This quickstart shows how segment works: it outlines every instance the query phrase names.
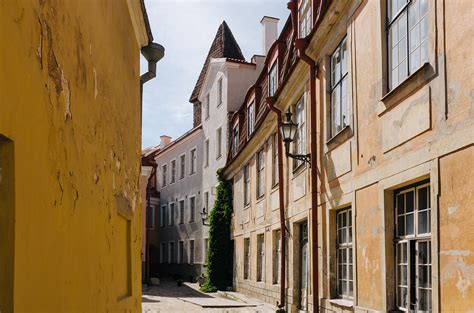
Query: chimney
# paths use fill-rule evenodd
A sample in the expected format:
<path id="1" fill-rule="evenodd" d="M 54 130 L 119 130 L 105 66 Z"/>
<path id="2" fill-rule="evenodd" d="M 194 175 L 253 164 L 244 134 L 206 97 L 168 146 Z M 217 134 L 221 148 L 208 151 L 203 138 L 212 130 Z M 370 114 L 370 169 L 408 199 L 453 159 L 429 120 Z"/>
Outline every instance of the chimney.
<path id="1" fill-rule="evenodd" d="M 166 135 L 162 135 L 161 137 L 160 135 L 160 148 L 162 149 L 164 148 L 171 143 L 171 139 L 172 139 L 171 137 Z"/>
<path id="2" fill-rule="evenodd" d="M 269 49 L 278 37 L 278 25 L 279 19 L 274 17 L 264 16 L 260 22 L 262 25 L 262 43 L 263 55 L 267 55 Z"/>

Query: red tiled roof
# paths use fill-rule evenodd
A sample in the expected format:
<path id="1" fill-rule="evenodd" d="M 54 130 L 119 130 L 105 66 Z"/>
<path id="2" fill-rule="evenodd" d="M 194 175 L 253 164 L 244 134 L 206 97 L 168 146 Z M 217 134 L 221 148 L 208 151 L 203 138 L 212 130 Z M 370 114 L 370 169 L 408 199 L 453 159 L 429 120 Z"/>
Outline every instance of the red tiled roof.
<path id="1" fill-rule="evenodd" d="M 189 100 L 192 104 L 195 100 L 196 101 L 201 89 L 211 58 L 228 58 L 234 61 L 245 61 L 245 59 L 238 44 L 235 39 L 229 27 L 224 20 L 219 27 L 216 34 L 204 63 L 200 74 L 194 88 Z"/>

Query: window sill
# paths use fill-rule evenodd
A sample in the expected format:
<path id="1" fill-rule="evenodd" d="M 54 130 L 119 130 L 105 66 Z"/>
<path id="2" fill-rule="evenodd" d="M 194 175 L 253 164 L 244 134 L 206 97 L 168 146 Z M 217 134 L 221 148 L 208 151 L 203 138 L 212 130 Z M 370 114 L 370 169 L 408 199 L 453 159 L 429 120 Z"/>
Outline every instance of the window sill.
<path id="1" fill-rule="evenodd" d="M 299 161 L 301 162 L 297 167 L 293 168 L 292 172 L 293 176 L 293 179 L 300 175 L 304 170 L 305 169 L 307 168 L 306 164 L 307 163 L 303 161 Z M 293 159 L 293 161 L 297 161 L 295 160 Z"/>
<path id="2" fill-rule="evenodd" d="M 328 140 L 327 140 L 326 144 L 328 148 L 328 152 L 334 149 L 346 141 L 354 135 L 352 128 L 348 125 L 347 125 L 340 131 L 335 135 Z"/>
<path id="3" fill-rule="evenodd" d="M 216 157 L 216 160 L 218 160 L 222 158 L 222 155 L 220 155 Z"/>
<path id="4" fill-rule="evenodd" d="M 347 308 L 353 308 L 354 304 L 352 300 L 344 299 L 330 299 L 328 300 L 331 304 Z"/>
<path id="5" fill-rule="evenodd" d="M 256 200 L 256 202 L 257 204 L 261 202 L 265 197 L 265 194 L 261 194 L 263 195 L 258 196 Z"/>
<path id="6" fill-rule="evenodd" d="M 382 104 L 378 111 L 378 115 L 379 117 L 389 111 L 396 106 L 396 105 L 419 89 L 426 84 L 429 80 L 435 76 L 435 71 L 433 67 L 429 62 L 425 62 L 421 67 L 409 76 L 401 83 L 393 89 L 386 93 L 380 100 Z"/>

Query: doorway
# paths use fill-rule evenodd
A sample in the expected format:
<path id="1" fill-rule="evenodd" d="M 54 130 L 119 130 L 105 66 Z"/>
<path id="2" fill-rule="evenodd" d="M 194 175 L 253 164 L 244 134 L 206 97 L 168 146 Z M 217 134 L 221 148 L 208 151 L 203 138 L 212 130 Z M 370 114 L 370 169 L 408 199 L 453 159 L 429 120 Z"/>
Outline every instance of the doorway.
<path id="1" fill-rule="evenodd" d="M 308 230 L 308 224 L 305 220 L 305 222 L 299 224 L 299 280 L 299 310 L 304 312 L 308 311 L 308 298 L 309 276 L 309 253 Z"/>

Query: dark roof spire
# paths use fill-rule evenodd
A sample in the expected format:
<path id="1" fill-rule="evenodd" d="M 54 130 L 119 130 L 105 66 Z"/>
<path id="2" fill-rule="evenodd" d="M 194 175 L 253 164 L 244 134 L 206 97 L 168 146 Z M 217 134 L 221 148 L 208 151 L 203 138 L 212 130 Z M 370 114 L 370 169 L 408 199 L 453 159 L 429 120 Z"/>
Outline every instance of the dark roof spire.
<path id="1" fill-rule="evenodd" d="M 229 27 L 225 21 L 223 21 L 218 29 L 207 56 L 198 79 L 196 83 L 190 98 L 189 101 L 192 102 L 196 101 L 202 86 L 207 70 L 211 58 L 231 58 L 239 60 L 245 61 L 245 59 L 238 44 L 235 39 Z"/>

